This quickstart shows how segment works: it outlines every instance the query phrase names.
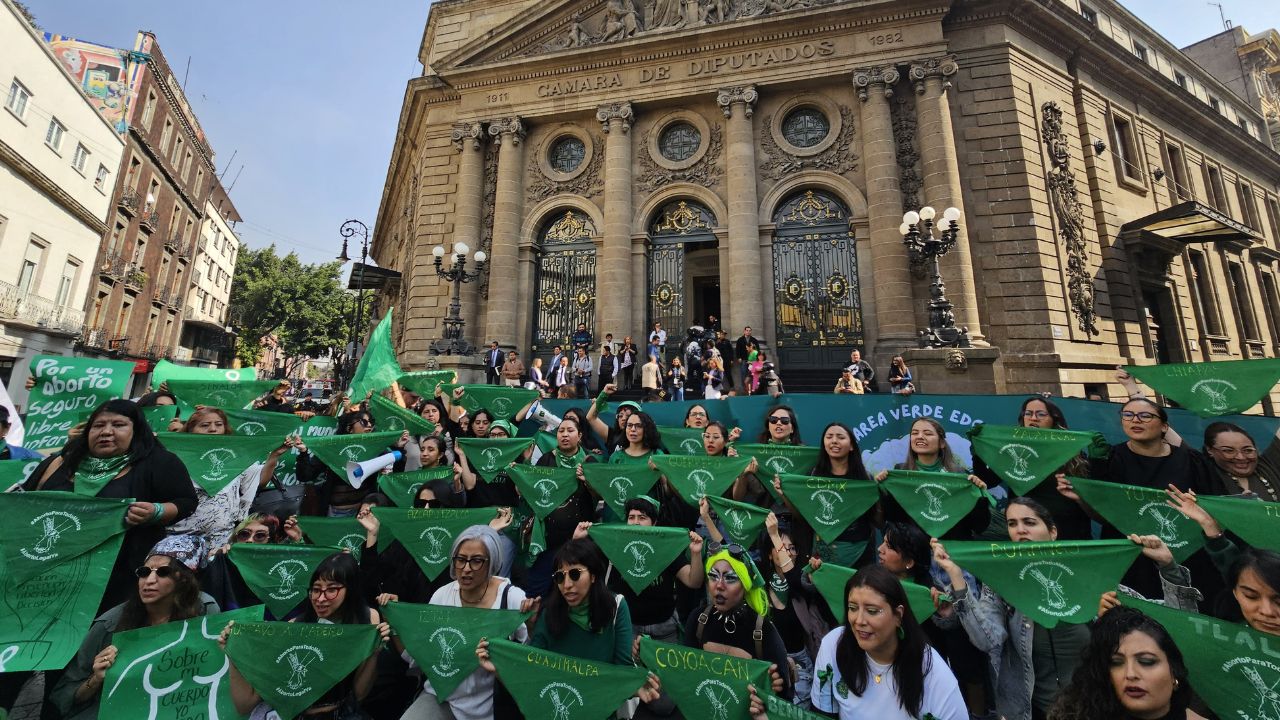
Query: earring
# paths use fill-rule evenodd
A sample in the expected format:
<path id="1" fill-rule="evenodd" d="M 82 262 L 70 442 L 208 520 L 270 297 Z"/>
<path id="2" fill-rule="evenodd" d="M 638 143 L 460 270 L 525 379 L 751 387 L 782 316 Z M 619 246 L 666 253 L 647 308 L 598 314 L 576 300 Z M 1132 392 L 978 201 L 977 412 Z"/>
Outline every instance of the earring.
<path id="1" fill-rule="evenodd" d="M 1179 680 L 1175 678 L 1173 681 L 1173 690 L 1177 690 L 1179 686 Z"/>

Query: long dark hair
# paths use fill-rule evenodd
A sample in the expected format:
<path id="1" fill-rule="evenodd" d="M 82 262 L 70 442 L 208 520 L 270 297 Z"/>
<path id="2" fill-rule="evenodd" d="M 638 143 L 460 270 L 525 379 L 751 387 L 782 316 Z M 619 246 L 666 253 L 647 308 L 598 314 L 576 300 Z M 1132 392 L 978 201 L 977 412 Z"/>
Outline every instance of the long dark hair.
<path id="1" fill-rule="evenodd" d="M 1030 403 L 1038 401 L 1044 404 L 1052 422 L 1054 429 L 1065 430 L 1069 429 L 1065 415 L 1059 406 L 1051 400 L 1038 395 L 1029 397 L 1023 401 L 1014 424 L 1023 426 L 1023 414 Z M 1086 477 L 1089 472 L 1089 463 L 1082 454 L 1078 455 L 1068 460 L 1063 469 L 1068 475 Z"/>
<path id="2" fill-rule="evenodd" d="M 905 559 L 915 560 L 910 572 L 912 581 L 916 584 L 926 587 L 932 586 L 931 573 L 932 553 L 929 536 L 914 523 L 906 522 L 886 521 L 884 531 L 884 541 L 888 547 L 901 555 Z"/>
<path id="3" fill-rule="evenodd" d="M 901 632 L 892 670 L 898 691 L 899 706 L 912 717 L 919 715 L 923 701 L 925 676 L 931 671 L 932 656 L 927 654 L 927 643 L 924 633 L 910 608 L 905 592 L 899 579 L 883 566 L 874 564 L 862 568 L 846 584 L 844 594 L 845 601 L 855 588 L 866 587 L 885 597 L 891 610 L 902 609 Z M 868 662 L 866 653 L 859 647 L 849 624 L 846 610 L 842 615 L 843 631 L 838 641 L 836 653 L 837 666 L 849 689 L 855 696 L 861 697 L 867 688 Z"/>
<path id="4" fill-rule="evenodd" d="M 720 456 L 726 456 L 729 448 L 729 432 L 724 423 L 717 420 L 711 420 L 703 430 L 704 434 L 708 430 L 715 428 L 719 430 L 725 442 L 725 444 L 721 452 Z"/>
<path id="5" fill-rule="evenodd" d="M 472 414 L 470 422 L 471 424 L 464 436 L 475 438 L 480 436 L 475 435 L 474 426 L 477 419 L 482 415 L 486 416 L 491 426 L 495 419 L 492 413 L 488 409 L 482 408 Z"/>
<path id="6" fill-rule="evenodd" d="M 582 438 L 581 444 L 584 450 L 588 453 L 597 450 L 604 451 L 600 442 L 587 419 L 586 413 L 579 408 L 569 408 L 563 412 L 563 419 L 573 418 L 578 421 L 578 425 L 580 429 Z"/>
<path id="7" fill-rule="evenodd" d="M 363 418 L 367 418 L 372 422 L 374 417 L 366 410 L 361 409 L 347 412 L 338 417 L 336 434 L 341 435 L 352 434 L 352 430 L 357 423 Z"/>
<path id="8" fill-rule="evenodd" d="M 943 472 L 961 472 L 965 470 L 956 459 L 946 438 L 946 430 L 939 422 L 931 418 L 918 418 L 912 422 L 912 426 L 919 422 L 924 422 L 930 425 L 935 431 L 939 438 L 939 445 L 938 458 L 942 465 Z M 905 465 L 907 470 L 916 470 L 918 466 L 918 460 L 915 452 L 910 443 L 908 434 L 908 451 Z"/>
<path id="9" fill-rule="evenodd" d="M 157 406 L 159 398 L 168 398 L 172 405 L 177 405 L 178 401 L 176 397 L 173 393 L 166 391 L 153 391 L 140 396 L 137 401 L 137 406 L 143 408 Z"/>
<path id="10" fill-rule="evenodd" d="M 825 434 L 833 427 L 842 428 L 848 435 L 852 444 L 848 460 L 848 477 L 865 480 L 870 479 L 864 465 L 860 448 L 857 442 L 856 436 L 849 426 L 841 422 L 832 422 L 825 427 L 822 434 L 824 441 L 820 443 L 820 448 L 818 458 L 812 472 L 815 476 L 831 477 L 832 468 L 831 459 L 825 447 Z"/>
<path id="11" fill-rule="evenodd" d="M 309 580 L 308 588 L 319 580 L 325 580 L 343 585 L 346 589 L 345 597 L 333 619 L 334 623 L 347 624 L 358 624 L 370 622 L 370 609 L 364 597 L 358 564 L 353 555 L 346 552 L 340 552 L 329 556 L 319 564 Z M 307 601 L 299 620 L 303 622 L 315 623 L 318 619 L 313 604 Z"/>
<path id="12" fill-rule="evenodd" d="M 1275 591 L 1280 592 L 1280 553 L 1251 547 L 1244 549 L 1230 567 L 1226 576 L 1227 584 L 1217 603 L 1218 607 L 1215 615 L 1231 621 L 1243 623 L 1245 618 L 1233 592 L 1239 581 L 1240 575 L 1246 570 L 1253 570 L 1259 578 Z"/>
<path id="13" fill-rule="evenodd" d="M 1081 661 L 1077 666 L 1068 685 L 1062 691 L 1048 715 L 1056 720 L 1094 720 L 1098 718 L 1130 718 L 1119 700 L 1111 676 L 1112 658 L 1124 637 L 1133 632 L 1141 632 L 1151 637 L 1166 655 L 1175 681 L 1169 717 L 1183 717 L 1192 694 L 1183 655 L 1166 630 L 1161 624 L 1133 608 L 1122 606 L 1110 610 L 1094 624 L 1089 641 L 1081 653 Z"/>
<path id="14" fill-rule="evenodd" d="M 448 459 L 446 455 L 447 451 L 447 446 L 443 439 L 437 436 L 432 435 L 424 437 L 421 441 L 420 447 L 432 444 L 437 445 L 438 455 L 438 461 L 435 467 L 439 467 L 448 463 Z"/>
<path id="15" fill-rule="evenodd" d="M 771 436 L 768 429 L 768 418 L 775 412 L 779 410 L 785 411 L 790 416 L 792 431 L 789 444 L 794 445 L 801 445 L 802 441 L 800 435 L 800 430 L 797 416 L 793 408 L 787 405 L 778 405 L 769 409 L 765 414 L 765 423 L 759 435 L 758 441 L 765 444 L 771 440 Z"/>
<path id="16" fill-rule="evenodd" d="M 552 564 L 553 569 L 558 570 L 569 565 L 583 565 L 592 574 L 592 583 L 588 591 L 586 600 L 589 604 L 589 631 L 598 633 L 613 623 L 616 612 L 616 604 L 614 598 L 605 585 L 606 564 L 603 555 L 597 545 L 590 538 L 570 539 L 557 551 Z M 564 634 L 570 626 L 569 607 L 558 588 L 553 588 L 547 595 L 543 611 L 548 629 L 552 635 L 558 637 Z"/>
<path id="17" fill-rule="evenodd" d="M 185 565 L 171 557 L 165 556 L 174 581 L 173 602 L 169 620 L 173 622 L 203 615 L 203 604 L 200 599 L 200 589 L 198 581 L 193 572 Z M 135 586 L 135 588 L 123 605 L 118 624 L 115 631 L 120 632 L 149 626 L 147 611 Z"/>
<path id="18" fill-rule="evenodd" d="M 1057 526 L 1052 514 L 1047 507 L 1037 500 L 1026 496 L 1018 496 L 1008 500 L 1008 506 L 1012 506 L 1017 505 L 1025 507 L 1029 510 L 1039 519 L 1043 522 L 1048 530 L 1054 530 Z"/>
<path id="19" fill-rule="evenodd" d="M 648 451 L 653 452 L 661 447 L 660 436 L 655 421 L 647 412 L 638 411 L 633 413 L 626 422 L 630 422 L 631 418 L 638 418 L 643 424 L 643 434 L 640 442 Z M 630 443 L 625 433 L 624 427 L 620 440 L 619 447 L 624 450 L 629 447 Z"/>
<path id="20" fill-rule="evenodd" d="M 130 420 L 133 426 L 133 434 L 128 451 L 129 464 L 134 464 L 151 454 L 155 448 L 159 447 L 154 434 L 138 407 L 132 401 L 121 399 L 108 400 L 96 408 L 86 420 L 85 431 L 68 441 L 62 452 L 63 468 L 67 473 L 74 473 L 81 461 L 89 455 L 89 430 L 100 415 L 107 412 L 123 416 Z"/>

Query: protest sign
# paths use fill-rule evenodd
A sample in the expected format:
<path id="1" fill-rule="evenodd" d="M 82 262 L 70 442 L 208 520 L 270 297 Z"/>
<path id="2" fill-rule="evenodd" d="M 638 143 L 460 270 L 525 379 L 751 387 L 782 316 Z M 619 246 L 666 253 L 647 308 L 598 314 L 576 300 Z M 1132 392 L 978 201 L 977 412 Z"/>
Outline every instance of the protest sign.
<path id="1" fill-rule="evenodd" d="M 436 605 L 393 602 L 382 607 L 384 615 L 420 668 L 427 676 L 438 700 L 443 703 L 464 679 L 479 667 L 475 649 L 481 638 L 507 638 L 533 613 L 522 613 L 517 610 L 453 607 Z"/>
<path id="2" fill-rule="evenodd" d="M 338 548 L 296 544 L 263 545 L 250 543 L 236 543 L 231 546 L 228 557 L 238 570 L 249 589 L 265 604 L 275 618 L 283 618 L 307 598 L 311 576 L 321 562 L 335 553 L 340 552 Z"/>
<path id="3" fill-rule="evenodd" d="M 489 638 L 489 653 L 503 686 L 510 692 L 525 717 L 559 720 L 602 720 L 610 716 L 645 684 L 648 675 L 642 668 L 598 662 L 552 652 L 500 639 Z"/>
<path id="4" fill-rule="evenodd" d="M 35 385 L 30 392 L 25 421 L 26 429 L 25 447 L 32 450 L 51 450 L 60 448 L 67 442 L 67 431 L 107 400 L 120 398 L 125 395 L 134 370 L 134 363 L 93 358 L 64 357 L 39 355 L 32 359 L 30 369 Z"/>
<path id="5" fill-rule="evenodd" d="M 679 528 L 615 524 L 592 524 L 587 533 L 596 543 L 630 587 L 639 594 L 690 546 L 689 531 Z"/>

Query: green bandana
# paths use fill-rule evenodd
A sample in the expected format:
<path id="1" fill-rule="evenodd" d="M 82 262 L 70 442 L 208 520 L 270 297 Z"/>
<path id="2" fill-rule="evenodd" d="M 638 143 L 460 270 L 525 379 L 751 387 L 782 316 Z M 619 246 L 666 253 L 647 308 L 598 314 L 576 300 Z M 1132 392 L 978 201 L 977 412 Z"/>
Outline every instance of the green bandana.
<path id="1" fill-rule="evenodd" d="M 634 464 L 588 463 L 582 466 L 586 483 L 600 496 L 619 518 L 626 518 L 625 504 L 627 500 L 648 493 L 659 479 L 659 473 L 644 465 Z"/>
<path id="2" fill-rule="evenodd" d="M 759 536 L 769 512 L 768 508 L 762 508 L 753 504 L 733 500 L 709 494 L 706 500 L 722 522 L 725 532 L 732 541 L 744 547 L 751 547 Z"/>
<path id="3" fill-rule="evenodd" d="M 1121 603 L 1139 610 L 1162 625 L 1182 652 L 1192 687 L 1218 717 L 1263 720 L 1280 719 L 1280 697 L 1275 689 L 1280 685 L 1280 643 L 1274 635 L 1263 634 L 1247 627 L 1202 615 L 1174 609 L 1121 594 Z"/>
<path id="4" fill-rule="evenodd" d="M 681 528 L 612 524 L 593 524 L 588 531 L 589 536 L 594 540 L 630 587 L 639 594 L 665 570 L 683 551 L 688 549 L 690 541 L 689 532 Z"/>
<path id="5" fill-rule="evenodd" d="M 1082 450 L 1097 442 L 1105 443 L 1105 439 L 1097 433 L 1062 430 L 979 424 L 967 432 L 973 451 L 1018 495 L 1026 494 L 1060 469 Z"/>
<path id="6" fill-rule="evenodd" d="M 754 685 L 761 695 L 770 693 L 769 663 L 761 660 L 750 660 L 656 641 L 642 635 L 639 654 L 641 662 L 659 677 L 663 691 L 671 696 L 685 718 L 704 718 L 715 720 L 743 719 L 748 717 L 749 697 L 747 685 Z"/>
<path id="7" fill-rule="evenodd" d="M 544 454 L 554 451 L 558 445 L 558 441 L 555 433 L 540 430 L 534 434 L 535 447 Z"/>
<path id="8" fill-rule="evenodd" d="M 346 479 L 346 462 L 351 461 L 357 463 L 372 459 L 387 453 L 389 447 L 400 439 L 402 431 L 357 434 L 335 435 L 310 439 L 305 442 L 309 450 L 340 478 Z"/>
<path id="9" fill-rule="evenodd" d="M 0 525 L 0 549 L 11 581 L 20 585 L 48 570 L 51 565 L 65 563 L 93 550 L 116 535 L 125 531 L 124 514 L 133 499 L 104 499 L 57 491 L 0 494 L 0 516 L 8 519 Z"/>
<path id="10" fill-rule="evenodd" d="M 226 642 L 226 654 L 246 681 L 281 718 L 295 718 L 353 671 L 377 649 L 379 642 L 377 627 L 371 624 L 323 624 L 272 622 L 236 622 Z"/>
<path id="11" fill-rule="evenodd" d="M 26 409 L 24 446 L 33 451 L 61 449 L 67 441 L 67 432 L 94 409 L 106 401 L 124 396 L 135 368 L 134 362 L 114 361 L 97 358 L 82 358 L 39 355 L 30 360 L 30 371 L 35 384 L 30 393 Z"/>
<path id="12" fill-rule="evenodd" d="M 525 549 L 525 556 L 526 564 L 532 565 L 537 556 L 546 550 L 545 525 L 541 517 L 534 516 L 529 541 Z"/>
<path id="13" fill-rule="evenodd" d="M 1247 543 L 1252 546 L 1280 552 L 1280 534 L 1277 530 L 1276 522 L 1280 515 L 1280 504 L 1251 499 L 1224 497 L 1198 496 L 1198 502 L 1208 513 L 1224 527 L 1229 529 Z"/>
<path id="14" fill-rule="evenodd" d="M 411 434 L 421 436 L 431 435 L 435 429 L 434 424 L 408 409 L 401 407 L 391 400 L 379 394 L 374 394 L 369 401 L 369 411 L 380 429 L 384 431 L 402 431 L 407 429 Z"/>
<path id="15" fill-rule="evenodd" d="M 648 675 L 643 669 L 625 665 L 614 665 L 560 654 L 492 637 L 489 641 L 490 657 L 503 684 L 513 697 L 524 716 L 530 718 L 553 718 L 557 720 L 598 720 L 609 716 L 646 683 Z"/>
<path id="16" fill-rule="evenodd" d="M 170 422 L 177 416 L 179 408 L 175 405 L 158 405 L 149 407 L 140 408 L 146 422 L 154 434 L 155 433 L 168 432 Z"/>
<path id="17" fill-rule="evenodd" d="M 401 386 L 422 397 L 427 398 L 434 398 L 437 390 L 441 384 L 447 384 L 456 382 L 456 372 L 451 370 L 426 370 L 406 372 L 401 375 L 398 381 Z"/>
<path id="18" fill-rule="evenodd" d="M 406 472 L 393 473 L 381 475 L 378 481 L 379 490 L 388 496 L 396 506 L 403 508 L 412 508 L 414 500 L 423 485 L 436 481 L 453 479 L 453 470 L 452 466 L 445 465 L 439 467 Z"/>
<path id="19" fill-rule="evenodd" d="M 995 502 L 988 493 L 970 482 L 966 473 L 935 472 L 891 470 L 881 486 L 892 495 L 909 515 L 932 537 L 941 537 L 969 513 L 978 501 L 985 497 L 994 506 Z"/>
<path id="20" fill-rule="evenodd" d="M 1280 377 L 1280 358 L 1181 364 L 1163 364 L 1148 366 L 1126 366 L 1125 371 L 1201 417 L 1211 417 L 1241 413 L 1251 408 L 1275 386 Z"/>
<path id="21" fill-rule="evenodd" d="M 699 428 L 682 428 L 660 427 L 658 429 L 662 446 L 669 454 L 689 456 L 707 456 L 702 437 L 704 430 Z"/>
<path id="22" fill-rule="evenodd" d="M 590 606 L 589 601 L 585 601 L 575 607 L 570 607 L 568 612 L 570 621 L 584 631 L 591 632 L 590 623 Z"/>
<path id="23" fill-rule="evenodd" d="M 302 420 L 297 416 L 286 413 L 251 410 L 224 410 L 232 432 L 237 435 L 250 436 L 266 436 L 282 441 L 285 437 L 298 433 L 302 425 Z"/>
<path id="24" fill-rule="evenodd" d="M 558 508 L 571 497 L 578 488 L 578 483 L 575 469 L 524 465 L 517 464 L 509 469 L 508 473 L 521 495 L 538 517 L 543 518 Z"/>
<path id="25" fill-rule="evenodd" d="M 478 668 L 478 661 L 474 651 L 481 638 L 507 638 L 532 614 L 513 610 L 455 607 L 394 602 L 383 606 L 382 611 L 411 655 L 428 678 L 438 701 L 442 702 L 451 696 L 459 684 Z"/>
<path id="26" fill-rule="evenodd" d="M 311 516 L 298 516 L 298 524 L 309 544 L 313 545 L 350 551 L 358 561 L 368 533 L 356 518 L 350 517 L 335 518 Z"/>
<path id="27" fill-rule="evenodd" d="M 279 385 L 278 380 L 259 380 L 235 382 L 188 380 L 170 380 L 168 389 L 185 404 L 192 407 L 201 406 L 223 407 L 237 409 L 244 409 L 256 400 Z"/>
<path id="28" fill-rule="evenodd" d="M 782 491 L 823 541 L 830 543 L 835 541 L 846 528 L 875 505 L 879 498 L 879 489 L 876 483 L 865 480 L 854 480 L 801 475 L 783 474 L 780 478 Z"/>
<path id="29" fill-rule="evenodd" d="M 454 389 L 458 387 L 463 388 L 463 396 L 456 401 L 471 414 L 483 409 L 487 410 L 495 420 L 511 420 L 525 406 L 539 397 L 539 393 L 535 390 L 493 385 L 467 384 L 465 385 L 442 385 L 441 389 L 451 397 Z"/>
<path id="30" fill-rule="evenodd" d="M 463 450 L 470 468 L 484 479 L 489 480 L 497 473 L 506 469 L 522 455 L 533 443 L 533 438 L 482 439 L 460 438 L 456 442 Z"/>
<path id="31" fill-rule="evenodd" d="M 321 562 L 340 550 L 336 548 L 293 544 L 268 545 L 245 543 L 232 544 L 228 557 L 239 571 L 247 586 L 267 607 L 275 618 L 283 618 L 307 598 L 310 578 Z"/>
<path id="32" fill-rule="evenodd" d="M 846 619 L 847 598 L 844 591 L 848 581 L 856 573 L 855 569 L 830 563 L 824 562 L 817 570 L 810 573 L 811 580 L 840 624 L 847 624 Z M 901 584 L 907 597 L 908 605 L 917 622 L 922 623 L 936 612 L 930 589 L 905 579 Z"/>
<path id="33" fill-rule="evenodd" d="M 803 474 L 811 471 L 819 458 L 820 448 L 800 445 L 786 445 L 770 443 L 736 443 L 734 446 L 741 457 L 754 457 L 759 465 L 757 473 L 761 478 L 762 483 L 772 492 L 771 481 L 774 475 L 791 474 Z"/>
<path id="34" fill-rule="evenodd" d="M 200 380 L 234 382 L 256 380 L 257 368 L 250 367 L 237 369 L 207 368 L 179 365 L 166 360 L 161 360 L 155 364 L 152 375 L 152 383 L 154 387 L 158 387 L 168 381 L 173 380 Z"/>
<path id="35" fill-rule="evenodd" d="M 117 649 L 116 661 L 107 671 L 101 691 L 99 717 L 144 718 L 151 720 L 178 720 L 191 717 L 220 718 L 238 718 L 231 697 L 226 658 L 217 645 L 218 636 L 228 622 L 262 622 L 264 607 L 259 605 L 214 615 L 193 618 L 113 634 L 111 642 Z"/>
<path id="36" fill-rule="evenodd" d="M 280 445 L 280 439 L 269 436 L 256 436 L 212 435 L 185 433 L 158 433 L 157 438 L 164 447 L 178 456 L 186 467 L 192 479 L 212 497 L 224 489 L 242 473 L 255 463 L 266 460 L 269 454 Z"/>
<path id="37" fill-rule="evenodd" d="M 26 460 L 6 460 L 0 461 L 0 494 L 16 484 L 23 484 L 29 479 L 31 475 L 45 458 Z"/>
<path id="38" fill-rule="evenodd" d="M 85 456 L 79 464 L 74 474 L 73 483 L 74 493 L 92 498 L 96 496 L 110 481 L 114 479 L 129 462 L 130 455 L 126 454 L 105 458 L 97 458 L 90 456 Z"/>
<path id="39" fill-rule="evenodd" d="M 825 720 L 826 717 L 807 711 L 787 700 L 764 690 L 758 689 L 760 695 L 765 704 L 765 710 L 770 719 L 776 718 L 780 720 Z M 926 716 L 925 720 L 930 720 L 931 716 Z"/>
<path id="40" fill-rule="evenodd" d="M 1009 604 L 1043 627 L 1051 629 L 1059 623 L 1082 624 L 1095 618 L 1099 596 L 1113 589 L 1140 552 L 1140 547 L 1127 540 L 1100 541 L 1010 542 L 947 542 L 946 549 L 952 560 L 990 586 Z"/>
<path id="41" fill-rule="evenodd" d="M 1167 544 L 1177 562 L 1181 562 L 1203 546 L 1205 538 L 1198 525 L 1167 504 L 1168 496 L 1165 491 L 1103 481 L 1071 477 L 1072 485 L 1083 501 L 1124 534 L 1156 535 Z"/>
<path id="42" fill-rule="evenodd" d="M 382 525 L 411 554 L 428 580 L 435 580 L 451 561 L 452 543 L 463 530 L 473 525 L 485 525 L 495 517 L 495 508 L 459 509 L 407 509 L 378 507 L 372 511 Z"/>
<path id="43" fill-rule="evenodd" d="M 745 470 L 751 461 L 751 457 L 728 458 L 704 456 L 700 457 L 654 455 L 651 460 L 685 502 L 696 508 L 701 498 L 710 495 L 722 495 Z"/>
<path id="44" fill-rule="evenodd" d="M 362 401 L 370 391 L 378 392 L 388 387 L 400 377 L 403 373 L 397 361 L 391 335 L 393 308 L 389 308 L 371 334 L 367 346 L 356 367 L 350 386 L 350 397 L 357 401 Z"/>

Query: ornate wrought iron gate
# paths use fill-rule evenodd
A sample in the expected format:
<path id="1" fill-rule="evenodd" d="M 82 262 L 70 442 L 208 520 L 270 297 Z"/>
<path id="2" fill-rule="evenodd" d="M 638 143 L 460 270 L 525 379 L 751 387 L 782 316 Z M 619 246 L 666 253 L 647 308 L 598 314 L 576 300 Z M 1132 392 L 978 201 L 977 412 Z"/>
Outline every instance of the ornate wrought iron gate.
<path id="1" fill-rule="evenodd" d="M 552 220 L 540 235 L 540 248 L 536 280 L 536 310 L 533 331 L 533 352 L 545 351 L 557 344 L 568 346 L 570 338 L 579 323 L 585 323 L 589 329 L 594 327 L 596 299 L 596 250 L 590 238 L 596 232 L 590 220 L 571 210 Z"/>
<path id="2" fill-rule="evenodd" d="M 685 253 L 687 244 L 716 243 L 712 230 L 716 223 L 715 218 L 707 208 L 693 201 L 681 200 L 664 206 L 650 228 L 650 242 L 648 252 L 648 265 L 649 324 L 645 329 L 645 340 L 654 322 L 659 322 L 667 332 L 670 343 L 684 336 L 687 300 L 685 296 Z"/>

